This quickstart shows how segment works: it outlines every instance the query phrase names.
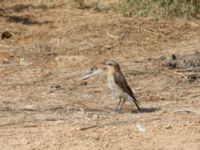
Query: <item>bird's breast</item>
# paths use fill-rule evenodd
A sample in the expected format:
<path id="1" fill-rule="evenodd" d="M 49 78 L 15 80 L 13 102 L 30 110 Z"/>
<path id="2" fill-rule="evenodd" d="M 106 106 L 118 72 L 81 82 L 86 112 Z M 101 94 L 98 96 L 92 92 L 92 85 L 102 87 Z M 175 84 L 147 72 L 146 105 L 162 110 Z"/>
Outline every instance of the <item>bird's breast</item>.
<path id="1" fill-rule="evenodd" d="M 108 79 L 108 87 L 111 88 L 109 89 L 113 91 L 115 88 L 115 84 L 113 76 L 109 75 L 108 76 L 107 81 Z"/>
<path id="2" fill-rule="evenodd" d="M 110 90 L 111 90 L 114 97 L 124 97 L 126 100 L 127 95 L 123 90 L 120 86 L 119 88 L 119 86 L 115 81 L 113 75 L 108 75 L 107 79 L 108 81 L 108 86 Z"/>
<path id="3" fill-rule="evenodd" d="M 108 76 L 107 81 L 108 79 L 108 86 L 109 88 L 115 96 L 120 95 L 121 94 L 121 90 L 117 84 L 116 83 L 113 76 L 111 75 L 112 76 Z"/>

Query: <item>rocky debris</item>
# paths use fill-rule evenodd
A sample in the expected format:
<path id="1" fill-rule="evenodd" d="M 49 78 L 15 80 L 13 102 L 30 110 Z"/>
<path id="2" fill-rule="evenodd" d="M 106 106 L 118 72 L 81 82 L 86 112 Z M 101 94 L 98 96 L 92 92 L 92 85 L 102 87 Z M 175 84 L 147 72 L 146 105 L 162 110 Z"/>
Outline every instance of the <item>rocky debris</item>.
<path id="1" fill-rule="evenodd" d="M 168 60 L 161 65 L 169 68 L 172 69 L 178 68 L 177 67 L 177 56 L 175 54 L 171 55 L 172 56 L 168 59 L 167 59 Z M 161 59 L 161 60 L 165 60 L 166 59 Z M 163 56 L 162 58 L 164 58 Z"/>
<path id="2" fill-rule="evenodd" d="M 8 31 L 4 31 L 1 36 L 1 39 L 8 39 L 12 37 L 12 34 Z"/>
<path id="3" fill-rule="evenodd" d="M 61 85 L 57 84 L 54 84 L 50 86 L 50 90 L 49 93 L 53 93 L 54 92 L 62 89 Z"/>
<path id="4" fill-rule="evenodd" d="M 188 56 L 187 55 L 185 59 L 183 59 L 183 65 L 187 68 L 193 68 L 200 67 L 200 52 L 196 51 L 195 53 Z"/>
<path id="5" fill-rule="evenodd" d="M 196 51 L 195 53 L 187 55 L 185 55 L 177 57 L 178 56 L 174 54 L 169 57 L 171 58 L 165 59 L 161 59 L 161 61 L 164 61 L 162 65 L 162 66 L 167 67 L 171 69 L 180 68 L 185 69 L 189 69 L 200 68 L 200 52 Z M 161 58 L 165 58 L 164 56 Z"/>
<path id="6" fill-rule="evenodd" d="M 164 64 L 162 65 L 169 68 L 172 69 L 178 68 L 177 67 L 177 63 L 175 62 L 168 62 Z"/>
<path id="7" fill-rule="evenodd" d="M 188 82 L 195 82 L 193 81 L 197 80 L 197 76 L 194 74 L 190 75 L 188 75 L 187 78 Z"/>
<path id="8" fill-rule="evenodd" d="M 168 130 L 173 128 L 173 126 L 172 125 L 168 125 L 163 128 Z"/>

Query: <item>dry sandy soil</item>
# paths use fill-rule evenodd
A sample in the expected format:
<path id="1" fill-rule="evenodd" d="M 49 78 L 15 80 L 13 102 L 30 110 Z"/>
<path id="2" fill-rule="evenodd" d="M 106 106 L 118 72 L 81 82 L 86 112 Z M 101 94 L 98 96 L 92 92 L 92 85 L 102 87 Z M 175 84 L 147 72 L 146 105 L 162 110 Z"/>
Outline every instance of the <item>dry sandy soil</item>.
<path id="1" fill-rule="evenodd" d="M 96 12 L 91 7 L 77 8 L 72 8 L 67 4 L 62 4 L 66 1 L 45 2 L 37 0 L 31 1 L 12 0 L 0 2 L 0 33 L 3 37 L 0 41 L 0 146 L 1 150 L 36 150 L 87 149 L 114 149 L 147 150 L 200 150 L 200 20 L 196 19 L 187 20 L 183 19 L 160 20 L 148 18 L 128 18 L 113 12 Z M 113 59 L 119 61 L 123 72 L 143 108 L 142 112 L 131 112 L 134 108 L 127 101 L 122 113 L 115 113 L 114 110 L 119 100 L 113 100 L 106 84 L 106 72 L 83 81 L 81 78 L 88 73 L 104 67 L 102 64 L 105 59 Z M 11 37 L 5 35 L 5 31 L 11 32 Z"/>

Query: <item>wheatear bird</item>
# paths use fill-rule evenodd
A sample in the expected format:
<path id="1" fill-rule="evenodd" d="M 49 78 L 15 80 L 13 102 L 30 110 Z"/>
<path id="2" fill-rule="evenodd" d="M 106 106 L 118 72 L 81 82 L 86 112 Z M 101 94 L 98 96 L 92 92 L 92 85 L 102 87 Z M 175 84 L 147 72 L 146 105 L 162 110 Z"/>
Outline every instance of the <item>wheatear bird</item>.
<path id="1" fill-rule="evenodd" d="M 115 98 L 119 98 L 119 102 L 116 108 L 116 111 L 119 112 L 122 110 L 123 105 L 126 100 L 130 101 L 133 105 L 136 105 L 137 109 L 140 110 L 142 110 L 141 109 L 138 103 L 139 103 L 135 97 L 131 89 L 127 83 L 127 82 L 122 73 L 120 69 L 120 68 L 119 64 L 115 61 L 111 60 L 109 60 L 104 63 L 106 65 L 107 65 L 108 70 L 108 74 L 107 78 L 108 82 L 108 86 L 112 92 L 112 94 L 114 97 Z"/>

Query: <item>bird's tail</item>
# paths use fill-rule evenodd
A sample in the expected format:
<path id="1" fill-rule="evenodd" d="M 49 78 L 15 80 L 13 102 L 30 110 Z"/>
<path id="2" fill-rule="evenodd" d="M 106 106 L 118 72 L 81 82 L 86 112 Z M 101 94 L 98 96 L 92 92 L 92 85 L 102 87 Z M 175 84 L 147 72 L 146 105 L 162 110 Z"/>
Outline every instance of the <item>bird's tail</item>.
<path id="1" fill-rule="evenodd" d="M 136 106 L 138 110 L 141 110 L 140 104 L 138 100 L 136 99 L 134 95 L 132 96 L 131 97 L 131 102 L 133 102 Z"/>
<path id="2" fill-rule="evenodd" d="M 138 100 L 134 97 L 134 100 L 133 100 L 138 110 L 141 110 L 140 104 Z"/>

